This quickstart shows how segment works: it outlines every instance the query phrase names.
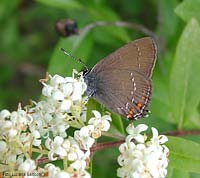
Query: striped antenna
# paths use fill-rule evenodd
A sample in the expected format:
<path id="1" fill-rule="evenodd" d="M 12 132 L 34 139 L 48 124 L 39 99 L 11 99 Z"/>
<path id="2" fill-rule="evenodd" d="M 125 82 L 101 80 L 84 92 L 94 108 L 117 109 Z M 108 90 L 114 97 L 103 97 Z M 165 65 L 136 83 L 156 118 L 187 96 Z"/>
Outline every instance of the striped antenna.
<path id="1" fill-rule="evenodd" d="M 66 51 L 65 49 L 61 48 L 61 51 L 66 55 L 70 57 L 76 61 L 80 63 L 85 67 L 86 71 L 90 71 L 89 70 L 86 64 L 79 58 L 77 58 L 71 54 Z"/>

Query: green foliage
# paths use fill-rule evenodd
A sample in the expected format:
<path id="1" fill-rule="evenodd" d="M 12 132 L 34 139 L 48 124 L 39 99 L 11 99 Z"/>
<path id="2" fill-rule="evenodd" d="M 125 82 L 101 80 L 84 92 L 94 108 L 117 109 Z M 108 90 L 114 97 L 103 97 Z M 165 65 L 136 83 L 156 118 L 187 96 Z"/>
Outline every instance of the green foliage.
<path id="1" fill-rule="evenodd" d="M 178 124 L 178 128 L 181 129 L 185 126 L 195 128 L 200 128 L 199 118 L 198 107 L 200 99 L 199 90 L 199 84 L 200 84 L 198 76 L 200 76 L 200 59 L 199 61 L 200 53 L 199 49 L 200 43 L 200 27 L 198 23 L 195 19 L 191 19 L 186 26 L 177 46 L 175 60 L 172 68 L 170 82 L 170 93 L 171 103 L 173 111 L 173 120 Z"/>
<path id="2" fill-rule="evenodd" d="M 165 48 L 161 48 L 163 43 L 158 42 L 158 47 L 160 51 L 153 77 L 153 94 L 150 108 L 151 112 L 150 117 L 134 122 L 137 123 L 147 123 L 149 126 L 156 127 L 162 132 L 168 132 L 177 130 L 196 129 L 200 129 L 200 49 L 200 0 L 184 0 L 180 4 L 178 0 L 160 1 L 131 0 L 119 1 L 108 1 L 102 0 L 96 1 L 90 0 L 86 1 L 78 0 L 38 0 L 32 4 L 21 0 L 10 1 L 4 0 L 0 2 L 1 47 L 0 48 L 1 55 L 0 68 L 1 72 L 0 81 L 0 108 L 9 107 L 16 108 L 16 102 L 28 97 L 34 99 L 40 94 L 40 88 L 35 86 L 38 79 L 43 77 L 46 70 L 51 74 L 58 74 L 66 76 L 71 76 L 72 70 L 75 69 L 79 71 L 83 70 L 83 66 L 61 52 L 59 48 L 63 48 L 75 56 L 82 59 L 90 68 L 105 56 L 128 41 L 144 36 L 144 34 L 140 32 L 121 27 L 108 26 L 106 27 L 97 27 L 90 31 L 65 38 L 59 38 L 55 33 L 53 27 L 57 19 L 64 18 L 71 18 L 77 21 L 79 28 L 85 27 L 87 24 L 99 21 L 120 21 L 122 20 L 141 24 L 148 27 L 165 42 Z M 168 178 L 177 178 L 181 177 L 186 178 L 196 178 L 200 176 L 200 144 L 199 137 L 189 137 L 185 138 L 169 137 L 168 146 L 170 150 Z M 94 156 L 94 162 L 90 165 L 94 165 L 93 174 L 94 178 L 103 177 L 116 177 L 116 162 L 117 149 L 100 152 Z M 117 115 L 112 113 L 113 124 L 111 130 L 112 133 L 119 134 L 124 134 L 124 129 L 128 122 Z M 97 109 L 103 113 L 107 110 L 92 99 L 88 102 L 87 118 L 91 117 L 91 111 Z M 22 73 L 25 78 L 21 77 L 20 68 L 21 63 L 29 63 L 37 67 L 28 69 L 29 73 Z M 39 75 L 34 73 L 39 70 Z M 25 91 L 19 89 L 23 87 Z"/>
<path id="3" fill-rule="evenodd" d="M 55 8 L 60 8 L 65 10 L 68 9 L 81 9 L 82 7 L 82 5 L 76 0 L 61 0 L 63 1 L 59 0 L 37 0 L 38 2 L 43 3 L 49 6 L 51 6 Z"/>
<path id="4" fill-rule="evenodd" d="M 170 157 L 169 155 L 170 163 L 170 167 L 174 167 L 173 168 L 185 171 L 192 172 L 200 173 L 200 154 L 199 152 L 200 148 L 200 144 L 197 143 L 192 141 L 180 138 L 174 137 L 169 137 L 169 142 L 168 140 L 167 145 L 170 149 Z"/>
<path id="5" fill-rule="evenodd" d="M 90 34 L 89 35 L 86 33 L 84 33 L 78 36 L 72 36 L 68 38 L 64 39 L 60 39 L 54 50 L 54 52 L 50 61 L 48 72 L 49 72 L 52 74 L 58 74 L 62 75 L 71 76 L 72 75 L 72 71 L 74 68 L 74 63 L 77 63 L 77 61 L 75 61 L 70 57 L 66 56 L 60 49 L 63 48 L 70 52 L 70 53 L 74 54 L 78 57 L 84 56 L 85 59 L 88 59 L 90 53 L 92 49 L 93 41 L 93 40 Z M 82 67 L 83 67 L 82 64 L 76 64 L 76 69 L 77 71 L 81 71 Z M 87 63 L 87 61 L 83 61 L 86 63 Z"/>
<path id="6" fill-rule="evenodd" d="M 176 14 L 179 14 L 177 15 L 183 19 L 183 20 L 187 22 L 191 20 L 191 18 L 195 18 L 199 23 L 200 21 L 200 13 L 199 9 L 200 5 L 200 1 L 198 0 L 185 0 L 181 3 L 180 3 L 175 10 Z"/>

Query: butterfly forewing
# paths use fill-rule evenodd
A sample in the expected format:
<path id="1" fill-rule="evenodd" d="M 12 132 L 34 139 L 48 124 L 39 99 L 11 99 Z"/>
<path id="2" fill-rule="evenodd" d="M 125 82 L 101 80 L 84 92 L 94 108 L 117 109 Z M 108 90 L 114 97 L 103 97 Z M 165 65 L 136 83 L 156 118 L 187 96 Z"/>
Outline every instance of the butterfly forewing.
<path id="1" fill-rule="evenodd" d="M 142 74 L 147 78 L 151 78 L 152 69 L 154 66 L 157 52 L 156 45 L 153 39 L 149 37 L 145 37 L 131 42 L 120 48 L 106 57 L 96 64 L 92 70 L 93 73 L 97 73 L 101 72 L 105 70 L 109 70 L 119 69 L 123 70 L 136 71 Z"/>

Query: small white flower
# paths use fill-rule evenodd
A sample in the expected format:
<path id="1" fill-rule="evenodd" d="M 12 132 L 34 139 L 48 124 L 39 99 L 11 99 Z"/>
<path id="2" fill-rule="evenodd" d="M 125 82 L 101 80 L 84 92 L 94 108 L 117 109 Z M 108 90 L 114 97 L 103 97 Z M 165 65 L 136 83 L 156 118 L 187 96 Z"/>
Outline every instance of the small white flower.
<path id="1" fill-rule="evenodd" d="M 129 135 L 127 136 L 126 141 L 126 142 L 130 142 L 133 138 L 134 139 L 138 142 L 140 143 L 144 143 L 144 142 L 146 138 L 145 139 L 144 135 L 141 134 L 141 132 L 146 131 L 148 128 L 148 126 L 144 124 L 141 124 L 135 127 L 134 126 L 133 124 L 129 124 L 126 130 Z"/>
<path id="2" fill-rule="evenodd" d="M 0 114 L 0 120 L 4 119 L 8 117 L 10 117 L 10 112 L 7 110 L 5 109 L 1 111 Z"/>
<path id="3" fill-rule="evenodd" d="M 94 131 L 94 127 L 91 125 L 87 125 L 89 126 L 85 126 L 81 128 L 81 129 L 74 132 L 74 137 L 75 139 L 79 144 L 82 149 L 87 150 L 93 145 L 95 141 L 94 138 L 91 137 L 91 133 Z"/>
<path id="4" fill-rule="evenodd" d="M 53 99 L 58 101 L 63 100 L 65 96 L 64 95 L 60 90 L 57 90 L 52 93 L 52 97 Z"/>
<path id="5" fill-rule="evenodd" d="M 53 87 L 51 86 L 49 86 L 45 84 L 45 85 L 42 90 L 42 94 L 45 96 L 50 97 L 52 95 Z"/>
<path id="6" fill-rule="evenodd" d="M 57 136 L 53 139 L 55 140 L 53 141 L 49 139 L 47 139 L 45 144 L 48 149 L 50 149 L 49 153 L 48 154 L 49 159 L 52 160 L 56 160 L 58 155 L 59 156 L 62 158 L 66 156 L 67 156 L 67 152 L 62 146 L 62 145 L 64 141 L 64 139 L 62 137 L 58 136 Z"/>
<path id="7" fill-rule="evenodd" d="M 4 124 L 2 124 L 2 129 L 1 127 L 2 131 L 4 129 L 8 129 L 12 127 L 13 125 L 11 121 L 9 120 L 5 120 Z"/>
<path id="8" fill-rule="evenodd" d="M 81 99 L 82 95 L 84 92 L 82 85 L 83 85 L 82 82 L 76 82 L 75 84 L 74 82 L 73 88 L 73 90 L 74 88 L 73 93 L 71 97 L 73 101 L 77 101 Z"/>
<path id="9" fill-rule="evenodd" d="M 9 154 L 6 159 L 6 164 L 15 164 L 17 160 L 16 158 L 16 154 Z"/>
<path id="10" fill-rule="evenodd" d="M 50 83 L 52 86 L 57 86 L 59 84 L 63 83 L 65 80 L 66 79 L 59 75 L 55 75 L 51 78 Z"/>
<path id="11" fill-rule="evenodd" d="M 23 148 L 24 152 L 26 149 L 27 151 L 30 150 L 31 143 L 33 139 L 33 136 L 29 133 L 24 133 L 26 132 L 22 133 L 21 132 L 20 138 L 19 136 L 21 144 L 23 144 Z"/>
<path id="12" fill-rule="evenodd" d="M 65 77 L 65 83 L 74 83 L 76 80 L 72 77 Z"/>
<path id="13" fill-rule="evenodd" d="M 22 109 L 21 110 L 21 106 L 19 103 L 18 110 L 16 111 L 14 111 L 10 113 L 8 110 L 2 110 L 0 113 L 0 123 L 1 127 L 0 132 L 1 136 L 4 136 L 9 139 L 12 139 L 17 136 L 20 132 L 25 130 L 32 121 L 32 119 L 31 115 L 27 113 L 27 112 Z"/>
<path id="14" fill-rule="evenodd" d="M 105 115 L 102 117 L 100 113 L 97 111 L 94 110 L 92 111 L 95 117 L 90 118 L 90 121 L 89 119 L 88 124 L 90 124 L 94 126 L 94 131 L 92 133 L 92 137 L 96 139 L 100 137 L 101 136 L 101 132 L 104 131 L 108 131 L 110 127 L 110 122 L 108 121 L 111 121 L 111 117 L 109 115 Z"/>
<path id="15" fill-rule="evenodd" d="M 5 141 L 1 140 L 0 141 L 0 155 L 5 152 L 7 151 L 7 143 Z"/>
<path id="16" fill-rule="evenodd" d="M 108 115 L 104 115 L 102 118 L 102 124 L 103 126 L 101 130 L 104 131 L 108 131 L 110 127 L 110 123 L 112 120 L 110 116 Z M 109 123 L 109 121 L 110 121 L 110 122 Z"/>
<path id="17" fill-rule="evenodd" d="M 63 100 L 60 107 L 61 111 L 69 111 L 71 107 L 72 103 L 72 101 L 70 100 Z"/>
<path id="18" fill-rule="evenodd" d="M 46 167 L 44 167 L 48 172 L 48 178 L 56 178 L 56 177 L 59 173 L 60 172 L 60 168 L 55 166 L 56 165 L 54 165 L 50 163 L 44 166 Z"/>
<path id="19" fill-rule="evenodd" d="M 68 160 L 73 161 L 75 161 L 79 159 L 79 160 L 84 158 L 84 156 L 89 156 L 87 151 L 85 154 L 81 149 L 79 145 L 74 138 L 70 137 L 69 136 L 70 148 L 66 150 L 68 150 Z"/>
<path id="20" fill-rule="evenodd" d="M 95 119 L 100 119 L 101 117 L 101 116 L 100 112 L 99 112 L 95 110 L 92 111 L 95 117 Z"/>
<path id="21" fill-rule="evenodd" d="M 158 135 L 158 130 L 152 127 L 153 138 L 152 136 L 151 141 L 151 143 L 155 144 L 159 144 L 157 145 L 162 144 L 168 141 L 168 138 L 164 135 Z"/>
<path id="22" fill-rule="evenodd" d="M 91 178 L 91 176 L 88 172 L 84 170 L 84 172 L 83 170 L 80 176 L 82 178 Z"/>
<path id="23" fill-rule="evenodd" d="M 25 160 L 23 163 L 22 163 L 19 165 L 18 170 L 21 171 L 28 172 L 32 171 L 36 169 L 36 165 L 34 161 L 30 159 Z"/>
<path id="24" fill-rule="evenodd" d="M 70 174 L 66 172 L 62 171 L 61 170 L 58 174 L 57 172 L 56 178 L 70 178 Z"/>
<path id="25" fill-rule="evenodd" d="M 78 170 L 84 170 L 86 166 L 86 164 L 85 160 L 77 160 L 71 164 L 70 163 L 70 167 L 73 167 L 73 169 Z"/>
<path id="26" fill-rule="evenodd" d="M 23 154 L 19 154 L 21 155 L 18 155 L 16 162 L 16 166 L 17 164 L 18 166 L 24 162 L 25 156 Z"/>
<path id="27" fill-rule="evenodd" d="M 73 90 L 73 84 L 71 83 L 65 83 L 67 84 L 62 84 L 60 87 L 63 92 L 65 96 L 70 96 L 72 94 Z"/>
<path id="28" fill-rule="evenodd" d="M 41 139 L 38 138 L 40 138 L 40 134 L 39 131 L 35 130 L 32 132 L 32 136 L 34 137 L 33 144 L 35 146 L 39 146 L 41 143 Z"/>
<path id="29" fill-rule="evenodd" d="M 12 130 L 11 128 L 8 132 L 8 137 L 11 138 L 15 137 L 17 135 L 18 131 L 17 130 L 12 128 Z"/>

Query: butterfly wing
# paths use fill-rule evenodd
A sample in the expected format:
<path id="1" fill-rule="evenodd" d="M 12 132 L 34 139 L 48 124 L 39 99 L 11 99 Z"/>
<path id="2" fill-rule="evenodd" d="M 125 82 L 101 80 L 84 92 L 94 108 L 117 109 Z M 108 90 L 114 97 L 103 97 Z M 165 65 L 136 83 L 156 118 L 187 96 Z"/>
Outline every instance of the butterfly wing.
<path id="1" fill-rule="evenodd" d="M 87 91 L 88 95 L 92 97 L 104 105 L 108 108 L 117 113 L 130 119 L 136 119 L 141 117 L 145 115 L 148 105 L 152 91 L 151 78 L 152 71 L 156 60 L 156 46 L 152 38 L 147 37 L 137 40 L 133 41 L 120 48 L 96 64 L 91 71 L 84 76 L 85 80 L 87 84 Z"/>
<path id="2" fill-rule="evenodd" d="M 133 71 L 138 71 L 136 72 L 143 74 L 148 80 L 151 76 L 152 72 L 152 68 L 154 67 L 156 56 L 157 50 L 156 45 L 154 41 L 151 37 L 146 37 L 130 42 L 109 55 L 103 59 L 95 65 L 91 72 L 95 74 L 96 74 L 105 70 L 112 70 L 117 69 Z"/>
<path id="3" fill-rule="evenodd" d="M 124 70 L 113 70 L 109 71 L 105 70 L 98 74 L 98 75 L 96 79 L 97 83 L 96 84 L 96 90 L 92 97 L 99 102 L 111 110 L 117 113 L 130 119 L 136 119 L 141 117 L 145 115 L 149 100 L 150 100 L 151 91 L 152 89 L 151 84 L 151 80 L 147 80 L 144 76 L 137 72 L 135 72 Z"/>

